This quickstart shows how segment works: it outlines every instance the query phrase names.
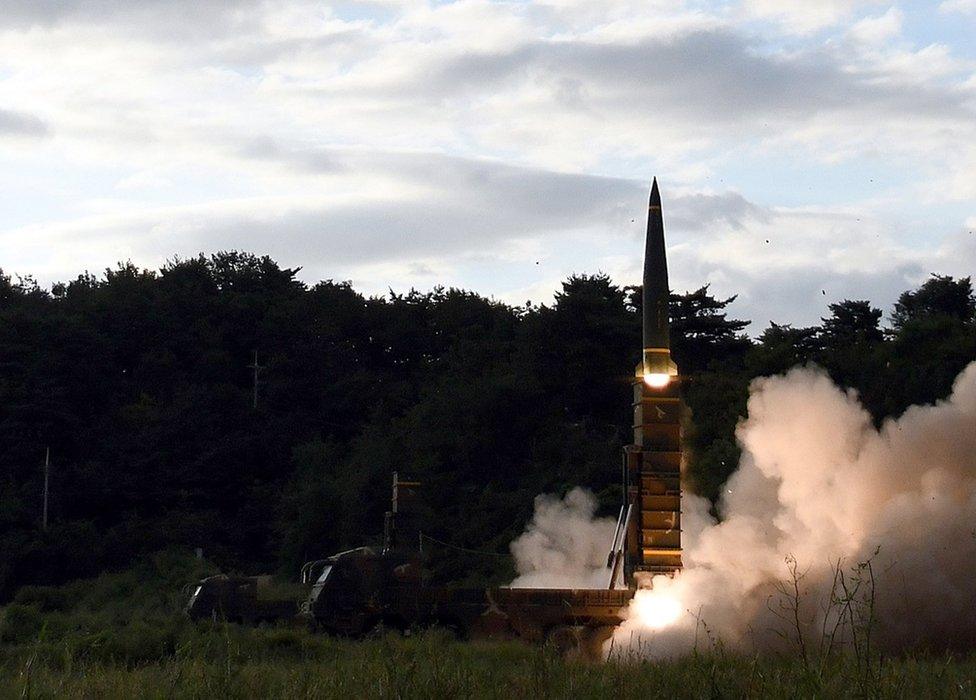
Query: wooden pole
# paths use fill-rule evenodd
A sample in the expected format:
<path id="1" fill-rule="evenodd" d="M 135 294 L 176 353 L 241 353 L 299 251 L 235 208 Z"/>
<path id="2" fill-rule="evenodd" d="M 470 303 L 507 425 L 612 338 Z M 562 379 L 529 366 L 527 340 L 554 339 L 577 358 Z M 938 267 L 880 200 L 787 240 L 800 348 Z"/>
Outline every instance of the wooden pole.
<path id="1" fill-rule="evenodd" d="M 258 397 L 259 371 L 264 368 L 258 363 L 258 351 L 254 350 L 254 359 L 253 364 L 248 366 L 248 367 L 253 369 L 253 385 L 252 404 L 252 408 L 256 410 L 258 405 Z"/>
<path id="2" fill-rule="evenodd" d="M 48 525 L 48 513 L 49 491 L 50 450 L 48 446 L 46 450 L 44 470 L 43 512 L 42 521 L 42 529 L 46 532 Z"/>

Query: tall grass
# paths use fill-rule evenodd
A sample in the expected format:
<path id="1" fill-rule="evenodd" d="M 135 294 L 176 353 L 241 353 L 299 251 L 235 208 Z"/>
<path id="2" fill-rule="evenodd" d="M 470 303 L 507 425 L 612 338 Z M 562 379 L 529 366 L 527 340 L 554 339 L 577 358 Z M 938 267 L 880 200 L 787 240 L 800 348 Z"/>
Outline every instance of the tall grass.
<path id="1" fill-rule="evenodd" d="M 811 698 L 864 697 L 890 698 L 921 697 L 971 698 L 975 696 L 976 659 L 903 659 L 887 664 L 867 689 L 859 684 L 856 664 L 837 662 L 830 674 L 814 677 L 796 659 L 767 659 L 726 656 L 700 656 L 666 663 L 569 663 L 551 650 L 514 643 L 461 643 L 435 632 L 413 638 L 387 637 L 362 641 L 340 641 L 310 637 L 304 630 L 235 630 L 222 640 L 219 629 L 210 631 L 203 647 L 184 647 L 160 659 L 135 663 L 72 658 L 69 651 L 59 663 L 32 654 L 20 658 L 17 664 L 5 664 L 0 682 L 0 697 L 221 698 L 287 697 L 358 698 L 559 698 L 602 697 L 679 698 L 798 697 Z"/>
<path id="2" fill-rule="evenodd" d="M 408 637 L 387 635 L 359 641 L 341 640 L 289 626 L 244 627 L 220 622 L 192 622 L 180 614 L 182 584 L 205 572 L 199 562 L 163 554 L 130 571 L 58 588 L 24 590 L 0 615 L 0 697 L 189 698 L 319 697 L 324 698 L 577 698 L 596 697 L 639 698 L 838 697 L 927 697 L 976 698 L 976 658 L 895 658 L 865 674 L 863 661 L 850 654 L 834 654 L 815 674 L 800 654 L 775 657 L 743 657 L 715 647 L 706 653 L 668 662 L 625 660 L 603 663 L 570 662 L 551 649 L 510 642 L 459 642 L 437 629 Z"/>

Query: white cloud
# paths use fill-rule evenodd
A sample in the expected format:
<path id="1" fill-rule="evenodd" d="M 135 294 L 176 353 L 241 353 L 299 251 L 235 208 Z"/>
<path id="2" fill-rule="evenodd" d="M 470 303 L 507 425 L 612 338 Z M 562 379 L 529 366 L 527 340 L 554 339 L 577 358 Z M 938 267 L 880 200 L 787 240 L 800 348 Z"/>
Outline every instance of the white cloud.
<path id="1" fill-rule="evenodd" d="M 174 181 L 162 171 L 157 169 L 146 169 L 134 173 L 119 180 L 115 185 L 116 189 L 123 191 L 152 190 L 157 190 L 171 188 L 175 185 Z"/>
<path id="2" fill-rule="evenodd" d="M 924 249 L 898 238 L 892 223 L 877 212 L 858 212 L 839 209 L 768 209 L 727 195 L 721 199 L 729 204 L 722 215 L 684 229 L 680 215 L 669 215 L 671 245 L 669 255 L 673 288 L 682 289 L 707 281 L 719 295 L 739 295 L 734 312 L 755 322 L 750 332 L 757 332 L 770 321 L 812 324 L 828 313 L 827 305 L 848 298 L 866 298 L 887 310 L 900 293 L 921 283 L 930 272 L 961 274 L 958 270 L 976 267 L 976 247 L 952 234 Z M 676 202 L 670 210 L 688 208 L 701 211 L 702 207 L 695 197 Z"/>
<path id="3" fill-rule="evenodd" d="M 934 84 L 940 79 L 972 69 L 974 64 L 954 58 L 950 47 L 942 44 L 931 44 L 916 50 L 896 50 L 878 54 L 873 68 L 878 73 L 877 81 L 890 84 L 904 83 L 917 85 Z"/>
<path id="4" fill-rule="evenodd" d="M 940 11 L 945 12 L 976 13 L 976 0 L 944 0 L 939 6 Z"/>
<path id="5" fill-rule="evenodd" d="M 833 26 L 848 18 L 859 8 L 876 4 L 878 0 L 743 0 L 743 9 L 751 16 L 779 22 L 785 30 L 801 34 L 813 32 Z"/>
<path id="6" fill-rule="evenodd" d="M 928 181 L 924 184 L 922 191 L 927 198 L 932 201 L 976 202 L 976 146 L 971 143 L 957 145 L 946 157 L 945 161 L 946 167 L 944 172 Z"/>
<path id="7" fill-rule="evenodd" d="M 891 7 L 882 15 L 866 17 L 854 24 L 848 33 L 856 42 L 872 45 L 882 44 L 901 33 L 904 17 L 904 13 L 896 7 Z"/>
<path id="8" fill-rule="evenodd" d="M 36 137 L 48 135 L 48 126 L 43 120 L 32 114 L 15 111 L 0 109 L 0 137 L 7 136 Z"/>

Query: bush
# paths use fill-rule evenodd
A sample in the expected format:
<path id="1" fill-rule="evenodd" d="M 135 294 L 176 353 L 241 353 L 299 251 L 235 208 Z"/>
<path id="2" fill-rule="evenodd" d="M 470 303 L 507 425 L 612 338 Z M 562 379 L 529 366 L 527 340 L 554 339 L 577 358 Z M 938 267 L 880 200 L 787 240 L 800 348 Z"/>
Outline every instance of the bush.
<path id="1" fill-rule="evenodd" d="M 42 612 L 59 611 L 65 611 L 71 607 L 73 602 L 67 591 L 63 588 L 47 586 L 25 586 L 19 590 L 14 599 L 15 603 L 26 605 L 36 605 Z"/>
<path id="2" fill-rule="evenodd" d="M 25 643 L 37 639 L 44 627 L 44 618 L 38 606 L 34 605 L 12 604 L 4 609 L 2 619 L 0 623 L 0 641 L 12 643 Z"/>
<path id="3" fill-rule="evenodd" d="M 92 661 L 107 662 L 128 666 L 163 660 L 174 656 L 177 644 L 177 635 L 173 625 L 162 624 L 158 621 L 133 620 L 127 626 L 104 630 L 92 636 L 87 649 L 78 649 L 81 655 Z"/>

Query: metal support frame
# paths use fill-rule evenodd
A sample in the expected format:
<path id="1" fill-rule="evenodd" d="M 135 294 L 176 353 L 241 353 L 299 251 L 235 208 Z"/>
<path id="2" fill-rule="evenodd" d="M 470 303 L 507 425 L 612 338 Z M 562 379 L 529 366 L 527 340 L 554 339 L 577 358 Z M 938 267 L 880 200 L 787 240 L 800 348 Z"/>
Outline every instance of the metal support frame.
<path id="1" fill-rule="evenodd" d="M 673 375 L 668 385 L 662 388 L 649 387 L 642 379 L 642 369 L 639 364 L 634 381 L 634 444 L 624 449 L 624 487 L 626 502 L 635 512 L 624 532 L 624 576 L 628 586 L 635 587 L 639 573 L 673 575 L 681 569 L 681 461 L 682 457 L 681 434 L 682 403 L 680 398 L 678 377 Z"/>

